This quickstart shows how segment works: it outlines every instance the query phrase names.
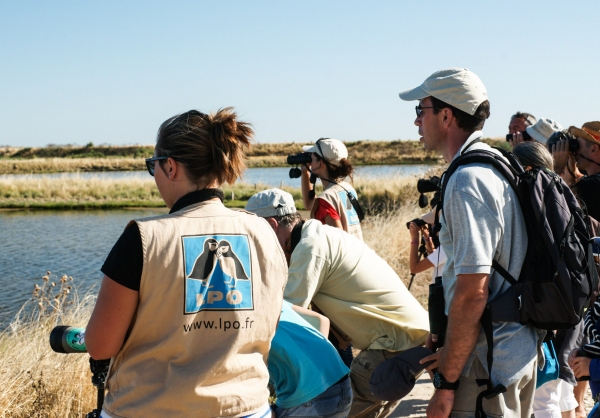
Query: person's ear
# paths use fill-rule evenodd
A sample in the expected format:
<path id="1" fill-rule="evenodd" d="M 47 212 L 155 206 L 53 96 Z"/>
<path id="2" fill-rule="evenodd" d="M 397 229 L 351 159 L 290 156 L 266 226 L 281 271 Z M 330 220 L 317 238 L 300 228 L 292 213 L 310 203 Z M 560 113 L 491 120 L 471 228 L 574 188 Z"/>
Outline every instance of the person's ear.
<path id="1" fill-rule="evenodd" d="M 453 115 L 452 110 L 449 108 L 443 108 L 441 114 L 443 115 L 442 119 L 442 123 L 444 128 L 449 128 L 452 121 Z"/>
<path id="2" fill-rule="evenodd" d="M 266 218 L 266 220 L 275 232 L 277 232 L 278 228 L 278 222 L 273 218 Z"/>
<path id="3" fill-rule="evenodd" d="M 170 180 L 175 180 L 175 178 L 179 170 L 178 166 L 173 158 L 168 158 L 166 163 L 165 166 L 165 173 Z"/>

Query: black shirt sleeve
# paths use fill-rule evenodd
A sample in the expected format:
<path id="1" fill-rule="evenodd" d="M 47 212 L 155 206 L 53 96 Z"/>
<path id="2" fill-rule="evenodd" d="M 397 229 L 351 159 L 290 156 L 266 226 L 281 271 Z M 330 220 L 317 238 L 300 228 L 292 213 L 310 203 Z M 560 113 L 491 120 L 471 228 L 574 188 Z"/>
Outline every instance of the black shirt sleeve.
<path id="1" fill-rule="evenodd" d="M 600 174 L 596 174 L 591 176 L 585 177 L 578 182 L 572 189 L 573 193 L 585 203 L 589 215 L 595 219 L 600 221 Z"/>
<path id="2" fill-rule="evenodd" d="M 113 247 L 105 261 L 101 269 L 104 274 L 114 281 L 132 290 L 139 291 L 143 266 L 143 250 L 140 232 L 137 223 L 132 223 L 123 233 Z"/>

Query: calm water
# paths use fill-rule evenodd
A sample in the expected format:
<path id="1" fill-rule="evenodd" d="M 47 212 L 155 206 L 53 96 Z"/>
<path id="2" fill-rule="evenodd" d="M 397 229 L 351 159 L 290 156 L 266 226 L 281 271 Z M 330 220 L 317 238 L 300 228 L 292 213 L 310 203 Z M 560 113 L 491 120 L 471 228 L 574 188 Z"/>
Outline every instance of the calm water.
<path id="1" fill-rule="evenodd" d="M 283 185 L 294 187 L 300 187 L 300 179 L 289 179 L 289 167 L 282 167 L 280 168 L 253 168 L 246 170 L 244 177 L 241 181 L 250 184 L 256 184 L 258 183 L 273 187 L 280 186 L 283 180 Z M 133 171 L 131 172 L 110 172 L 88 173 L 64 173 L 42 174 L 0 175 L 0 181 L 4 178 L 28 178 L 32 179 L 45 178 L 65 179 L 70 178 L 95 179 L 146 179 L 150 176 L 147 171 Z M 419 175 L 426 171 L 432 166 L 428 165 L 384 165 L 380 166 L 361 166 L 356 168 L 357 176 L 374 177 L 389 177 Z"/>
<path id="2" fill-rule="evenodd" d="M 165 213 L 167 209 L 140 209 L 124 210 L 55 211 L 0 211 L 0 284 L 3 290 L 0 294 L 0 330 L 9 323 L 16 312 L 31 296 L 34 284 L 42 284 L 41 277 L 50 271 L 60 277 L 64 274 L 72 277 L 80 293 L 98 285 L 102 277 L 100 269 L 111 248 L 118 238 L 129 220 L 142 217 Z M 251 184 L 260 183 L 271 186 L 279 186 L 283 179 L 284 184 L 296 187 L 301 186 L 298 179 L 290 180 L 288 174 L 290 168 L 270 168 L 266 169 L 248 169 L 244 181 Z M 382 178 L 393 176 L 407 176 L 424 173 L 430 166 L 422 165 L 408 165 L 404 166 L 377 166 L 359 167 L 357 175 Z M 60 179 L 66 177 L 79 176 L 85 178 L 125 178 L 148 177 L 147 172 L 115 172 L 113 173 L 79 173 L 32 175 L 26 175 L 31 177 L 42 176 Z"/>

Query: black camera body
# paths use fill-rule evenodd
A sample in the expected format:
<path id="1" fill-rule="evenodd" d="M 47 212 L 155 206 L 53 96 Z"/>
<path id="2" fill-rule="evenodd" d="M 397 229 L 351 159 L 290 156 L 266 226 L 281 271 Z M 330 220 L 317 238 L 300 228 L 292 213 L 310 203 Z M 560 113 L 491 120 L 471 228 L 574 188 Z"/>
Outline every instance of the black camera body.
<path id="1" fill-rule="evenodd" d="M 311 153 L 305 152 L 291 155 L 287 156 L 287 164 L 292 165 L 300 165 L 304 164 L 311 163 L 312 159 Z M 300 168 L 296 167 L 290 169 L 289 176 L 292 179 L 301 177 L 302 172 Z"/>
<path id="2" fill-rule="evenodd" d="M 419 227 L 422 227 L 426 225 L 426 223 L 423 219 L 419 218 L 416 218 L 411 221 L 407 222 L 406 227 L 407 225 L 407 229 L 410 229 L 410 223 L 414 223 L 413 222 Z"/>
<path id="3" fill-rule="evenodd" d="M 521 132 L 524 141 L 532 141 L 533 139 L 529 134 L 527 131 L 522 131 L 524 132 Z M 508 142 L 512 140 L 515 134 L 507 134 L 506 137 L 506 141 Z"/>

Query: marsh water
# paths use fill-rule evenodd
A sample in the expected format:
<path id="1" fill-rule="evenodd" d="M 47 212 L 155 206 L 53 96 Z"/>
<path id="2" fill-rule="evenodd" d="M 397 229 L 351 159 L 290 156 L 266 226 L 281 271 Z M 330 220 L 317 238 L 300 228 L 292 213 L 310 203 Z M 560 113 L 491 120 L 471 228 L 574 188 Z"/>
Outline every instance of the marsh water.
<path id="1" fill-rule="evenodd" d="M 132 219 L 165 213 L 167 209 L 114 209 L 110 210 L 36 210 L 0 210 L 0 287 L 0 329 L 4 328 L 14 317 L 19 308 L 30 299 L 35 284 L 42 284 L 42 277 L 50 270 L 55 281 L 63 275 L 72 276 L 79 293 L 84 293 L 100 283 L 102 276 L 100 269 L 104 260 L 126 225 Z M 282 179 L 285 185 L 299 187 L 299 180 L 288 178 L 289 168 L 248 169 L 244 181 L 251 184 L 263 184 L 269 186 L 280 186 Z M 408 165 L 404 166 L 372 166 L 358 167 L 357 175 L 385 179 L 391 177 L 399 177 L 423 174 L 430 166 L 425 165 Z M 114 173 L 72 173 L 35 175 L 60 179 L 75 175 L 85 178 L 98 178 L 102 179 L 148 177 L 147 172 L 118 172 Z"/>

